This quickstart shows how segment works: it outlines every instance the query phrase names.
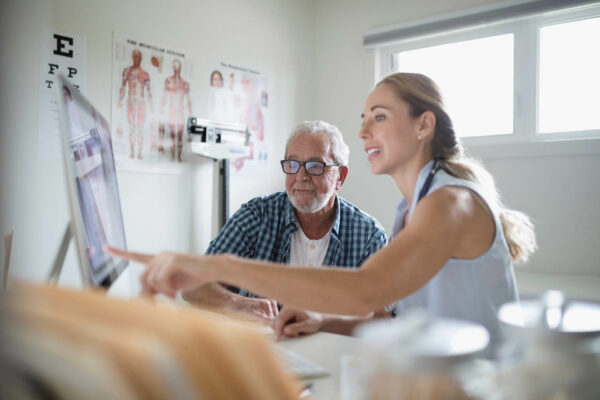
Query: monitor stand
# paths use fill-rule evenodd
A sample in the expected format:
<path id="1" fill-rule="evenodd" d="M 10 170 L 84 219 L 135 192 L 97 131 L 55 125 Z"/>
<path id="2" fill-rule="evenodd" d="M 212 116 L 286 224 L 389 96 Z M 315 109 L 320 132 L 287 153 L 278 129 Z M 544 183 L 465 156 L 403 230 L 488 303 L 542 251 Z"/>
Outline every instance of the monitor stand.
<path id="1" fill-rule="evenodd" d="M 68 249 L 70 241 L 73 235 L 71 226 L 71 222 L 69 221 L 64 232 L 62 240 L 59 249 L 55 258 L 53 266 L 51 271 L 47 279 L 47 283 L 56 284 L 60 275 Z"/>
<path id="2" fill-rule="evenodd" d="M 57 284 L 59 278 L 63 267 L 65 258 L 69 247 L 70 242 L 73 237 L 73 232 L 72 223 L 69 221 L 66 226 L 59 249 L 56 256 L 51 270 L 46 280 L 47 283 L 53 284 Z M 82 261 L 79 261 L 79 265 L 83 284 L 84 287 L 95 286 L 107 289 L 110 287 L 111 283 L 110 274 L 106 276 L 106 278 L 100 282 L 92 283 L 91 278 L 90 278 L 85 265 L 82 265 Z"/>

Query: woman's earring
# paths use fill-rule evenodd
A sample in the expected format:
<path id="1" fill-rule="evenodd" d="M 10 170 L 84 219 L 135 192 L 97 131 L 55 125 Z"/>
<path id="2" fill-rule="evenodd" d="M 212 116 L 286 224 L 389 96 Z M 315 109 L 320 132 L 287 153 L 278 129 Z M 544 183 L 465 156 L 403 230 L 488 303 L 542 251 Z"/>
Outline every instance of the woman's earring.
<path id="1" fill-rule="evenodd" d="M 418 137 L 419 142 L 421 140 L 422 138 L 422 137 L 420 134 Z"/>

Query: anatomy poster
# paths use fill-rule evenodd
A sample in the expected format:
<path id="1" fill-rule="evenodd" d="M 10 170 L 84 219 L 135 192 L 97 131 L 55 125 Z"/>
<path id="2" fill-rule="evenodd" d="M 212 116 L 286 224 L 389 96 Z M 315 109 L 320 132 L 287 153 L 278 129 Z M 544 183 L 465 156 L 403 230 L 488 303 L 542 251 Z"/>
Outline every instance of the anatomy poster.
<path id="1" fill-rule="evenodd" d="M 186 161 L 190 156 L 186 127 L 187 118 L 193 114 L 192 109 L 194 103 L 190 93 L 190 83 L 192 75 L 192 64 L 188 55 L 180 51 L 146 41 L 115 35 L 113 41 L 112 118 L 111 118 L 113 146 L 117 168 L 121 170 L 164 173 L 185 173 L 189 171 Z"/>
<path id="2" fill-rule="evenodd" d="M 254 70 L 224 63 L 220 63 L 216 68 L 212 69 L 208 82 L 210 82 L 209 93 L 209 118 L 216 121 L 242 124 L 248 127 L 250 134 L 250 156 L 243 158 L 230 159 L 231 173 L 259 175 L 266 173 L 268 154 L 267 140 L 268 124 L 268 108 L 269 104 L 268 81 L 264 75 Z"/>

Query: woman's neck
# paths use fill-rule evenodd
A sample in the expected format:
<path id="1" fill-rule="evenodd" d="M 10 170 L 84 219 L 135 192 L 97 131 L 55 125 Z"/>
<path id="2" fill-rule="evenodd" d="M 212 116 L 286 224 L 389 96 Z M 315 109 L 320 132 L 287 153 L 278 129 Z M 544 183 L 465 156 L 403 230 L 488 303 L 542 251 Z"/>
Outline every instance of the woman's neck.
<path id="1" fill-rule="evenodd" d="M 417 180 L 420 172 L 423 168 L 432 158 L 430 157 L 416 157 L 405 164 L 399 167 L 392 177 L 400 191 L 406 200 L 410 208 L 414 197 L 414 192 Z"/>

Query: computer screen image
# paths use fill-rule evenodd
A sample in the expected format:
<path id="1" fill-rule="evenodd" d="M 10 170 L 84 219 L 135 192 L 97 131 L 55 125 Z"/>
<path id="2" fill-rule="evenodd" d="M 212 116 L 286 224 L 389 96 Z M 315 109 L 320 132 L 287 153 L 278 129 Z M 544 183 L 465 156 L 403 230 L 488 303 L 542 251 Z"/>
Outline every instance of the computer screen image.
<path id="1" fill-rule="evenodd" d="M 61 121 L 61 133 L 67 192 L 69 203 L 71 230 L 76 246 L 84 284 L 107 287 L 114 282 L 127 265 L 127 261 L 113 257 L 103 250 L 106 245 L 126 249 L 126 244 L 117 179 L 109 126 L 106 120 L 86 99 L 72 88 L 64 77 L 60 77 L 58 86 L 59 94 L 59 117 Z"/>

